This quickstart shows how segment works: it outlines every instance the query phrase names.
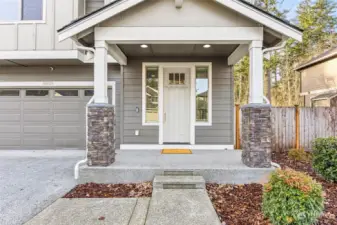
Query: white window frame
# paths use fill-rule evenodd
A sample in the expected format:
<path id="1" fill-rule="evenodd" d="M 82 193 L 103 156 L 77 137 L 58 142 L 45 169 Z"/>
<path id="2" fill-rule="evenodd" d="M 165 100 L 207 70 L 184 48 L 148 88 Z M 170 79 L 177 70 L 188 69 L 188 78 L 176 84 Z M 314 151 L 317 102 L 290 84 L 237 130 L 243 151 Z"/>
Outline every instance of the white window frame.
<path id="1" fill-rule="evenodd" d="M 172 67 L 176 68 L 179 67 L 186 68 L 190 68 L 191 73 L 190 80 L 191 78 L 190 97 L 190 144 L 193 145 L 195 144 L 195 126 L 212 126 L 212 62 L 183 62 L 169 63 L 155 62 L 151 63 L 147 62 L 143 62 L 142 67 L 142 126 L 159 126 L 159 144 L 163 144 L 163 117 L 164 111 L 163 103 L 164 105 L 163 86 L 163 74 L 164 68 L 168 68 Z M 209 99 L 208 104 L 208 122 L 196 122 L 196 72 L 196 67 L 201 67 L 206 65 L 209 69 L 208 71 L 209 87 L 209 91 L 208 95 Z M 159 116 L 158 122 L 146 122 L 146 92 L 145 88 L 146 82 L 146 67 L 158 67 L 158 87 L 159 91 L 158 106 L 158 110 Z"/>
<path id="2" fill-rule="evenodd" d="M 1 21 L 0 19 L 0 24 L 42 24 L 46 23 L 46 5 L 47 7 L 46 1 L 48 0 L 42 0 L 42 19 L 40 20 L 22 20 L 22 7 L 23 0 L 18 0 L 19 2 L 19 8 L 18 13 L 20 17 L 20 19 L 16 21 Z"/>

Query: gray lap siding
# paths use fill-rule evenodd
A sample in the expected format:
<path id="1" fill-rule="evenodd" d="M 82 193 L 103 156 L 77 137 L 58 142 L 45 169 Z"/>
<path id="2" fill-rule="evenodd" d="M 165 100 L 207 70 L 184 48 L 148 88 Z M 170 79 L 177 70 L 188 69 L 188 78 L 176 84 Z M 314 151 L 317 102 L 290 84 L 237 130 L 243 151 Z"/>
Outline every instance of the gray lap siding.
<path id="1" fill-rule="evenodd" d="M 227 59 L 223 57 L 184 58 L 172 57 L 153 57 L 149 58 L 129 58 L 128 64 L 124 70 L 124 128 L 123 132 L 124 144 L 158 144 L 159 136 L 159 130 L 158 126 L 142 126 L 142 62 L 212 62 L 213 92 L 213 96 L 212 107 L 213 111 L 212 126 L 196 126 L 195 131 L 195 138 L 196 144 L 212 144 L 233 145 L 233 110 L 234 106 L 233 95 L 233 82 L 232 69 L 227 64 Z M 139 136 L 135 136 L 135 129 L 140 131 Z M 136 106 L 140 109 L 139 113 L 136 112 Z"/>

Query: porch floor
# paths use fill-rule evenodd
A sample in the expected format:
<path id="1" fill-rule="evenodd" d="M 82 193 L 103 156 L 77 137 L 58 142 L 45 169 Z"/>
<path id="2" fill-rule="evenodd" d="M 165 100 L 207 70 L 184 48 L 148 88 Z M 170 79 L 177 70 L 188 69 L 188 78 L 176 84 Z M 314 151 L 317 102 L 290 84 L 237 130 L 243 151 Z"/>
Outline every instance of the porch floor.
<path id="1" fill-rule="evenodd" d="M 78 182 L 81 183 L 93 182 L 98 183 L 134 183 L 148 181 L 152 181 L 155 175 L 161 175 L 169 171 L 174 172 L 178 171 L 193 172 L 194 175 L 202 175 L 208 183 L 240 184 L 251 183 L 260 183 L 265 181 L 270 173 L 275 168 L 249 168 L 241 162 L 241 151 L 233 150 L 193 150 L 193 154 L 179 154 L 175 155 L 167 154 L 161 154 L 161 150 L 118 150 L 115 163 L 107 167 L 89 167 L 86 165 L 80 167 L 80 176 Z"/>

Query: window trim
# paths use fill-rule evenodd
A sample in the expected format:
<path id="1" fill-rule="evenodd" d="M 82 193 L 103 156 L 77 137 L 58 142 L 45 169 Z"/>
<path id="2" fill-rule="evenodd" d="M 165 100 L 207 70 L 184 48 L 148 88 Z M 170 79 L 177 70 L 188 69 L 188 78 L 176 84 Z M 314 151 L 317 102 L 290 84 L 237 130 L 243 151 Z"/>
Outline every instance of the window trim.
<path id="1" fill-rule="evenodd" d="M 48 0 L 42 0 L 42 19 L 40 20 L 22 20 L 22 5 L 23 0 L 17 0 L 20 1 L 19 6 L 19 10 L 18 12 L 20 16 L 20 19 L 16 21 L 1 21 L 0 19 L 0 25 L 13 24 L 46 24 L 46 18 L 47 6 L 46 1 Z"/>

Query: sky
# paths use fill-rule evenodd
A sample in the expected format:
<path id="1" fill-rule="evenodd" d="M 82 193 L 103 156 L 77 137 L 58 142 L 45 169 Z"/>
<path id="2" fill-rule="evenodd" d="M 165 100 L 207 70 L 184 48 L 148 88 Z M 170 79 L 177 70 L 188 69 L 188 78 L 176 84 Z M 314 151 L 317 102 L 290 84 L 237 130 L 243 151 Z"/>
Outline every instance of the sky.
<path id="1" fill-rule="evenodd" d="M 296 9 L 300 1 L 301 0 L 283 0 L 283 4 L 280 5 L 282 9 L 286 9 L 291 11 L 288 14 L 288 18 L 289 20 L 293 20 L 296 16 Z M 280 0 L 281 3 L 282 0 Z"/>

